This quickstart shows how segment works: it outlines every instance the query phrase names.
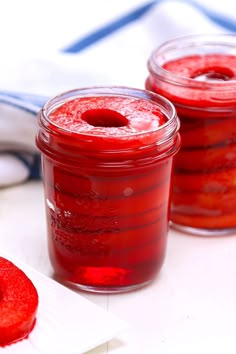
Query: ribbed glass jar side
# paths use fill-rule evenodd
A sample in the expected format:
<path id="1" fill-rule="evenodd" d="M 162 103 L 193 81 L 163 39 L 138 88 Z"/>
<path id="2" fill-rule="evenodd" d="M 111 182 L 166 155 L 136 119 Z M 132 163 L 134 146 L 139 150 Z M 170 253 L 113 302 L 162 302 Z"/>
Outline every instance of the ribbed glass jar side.
<path id="1" fill-rule="evenodd" d="M 236 226 L 235 182 L 236 154 L 236 127 L 235 123 L 236 115 L 236 35 L 194 35 L 179 38 L 166 42 L 154 51 L 151 55 L 148 62 L 149 75 L 146 81 L 146 88 L 167 98 L 175 105 L 181 124 L 181 148 L 175 160 L 171 214 L 172 225 L 181 230 L 196 234 L 207 235 L 225 234 L 235 232 Z"/>
<path id="2" fill-rule="evenodd" d="M 49 254 L 56 275 L 64 282 L 88 291 L 103 292 L 117 292 L 131 290 L 147 284 L 155 277 L 162 265 L 165 255 L 168 228 L 172 165 L 173 157 L 179 149 L 180 141 L 178 132 L 179 122 L 173 105 L 161 96 L 144 91 L 120 87 L 93 87 L 70 91 L 54 98 L 45 104 L 39 115 L 39 130 L 36 142 L 42 153 L 43 176 L 47 219 Z M 155 129 L 142 132 L 119 134 L 120 129 L 129 129 L 125 116 L 120 116 L 114 109 L 114 101 L 118 102 L 116 109 L 126 98 L 131 99 L 131 115 L 136 119 L 136 102 L 143 107 L 137 111 L 142 122 L 146 113 L 146 104 L 152 107 L 154 113 L 164 118 L 164 123 Z M 96 125 L 90 134 L 59 126 L 52 119 L 52 114 L 59 114 L 64 108 L 72 105 L 67 113 L 71 118 L 86 96 L 87 101 L 86 119 Z M 90 109 L 99 99 L 101 111 Z M 103 116 L 98 128 L 97 118 L 102 111 Z M 103 101 L 109 103 L 109 108 L 102 107 Z M 115 125 L 115 134 L 111 134 L 111 125 Z"/>

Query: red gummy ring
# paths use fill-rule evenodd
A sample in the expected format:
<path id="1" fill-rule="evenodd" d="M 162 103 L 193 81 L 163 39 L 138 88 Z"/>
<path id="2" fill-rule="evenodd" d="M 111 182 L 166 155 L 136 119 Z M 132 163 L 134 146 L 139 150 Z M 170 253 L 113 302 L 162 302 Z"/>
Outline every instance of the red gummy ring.
<path id="1" fill-rule="evenodd" d="M 199 78 L 204 75 L 209 80 L 219 80 L 223 81 L 234 80 L 236 79 L 235 55 L 213 54 L 208 54 L 206 55 L 196 55 L 188 56 L 175 60 L 165 63 L 164 67 L 166 70 L 176 74 L 177 75 L 185 78 L 194 79 Z"/>
<path id="2" fill-rule="evenodd" d="M 18 341 L 27 337 L 33 328 L 36 320 L 36 314 L 38 306 L 38 294 L 36 289 L 32 282 L 21 269 L 8 260 L 0 256 L 0 346 L 4 346 Z"/>

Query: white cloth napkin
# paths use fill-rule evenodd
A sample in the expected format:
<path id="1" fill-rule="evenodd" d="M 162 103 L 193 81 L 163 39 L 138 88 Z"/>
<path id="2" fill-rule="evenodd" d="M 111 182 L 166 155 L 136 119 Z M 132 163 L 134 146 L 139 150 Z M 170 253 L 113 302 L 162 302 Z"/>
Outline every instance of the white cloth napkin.
<path id="1" fill-rule="evenodd" d="M 196 33 L 219 33 L 236 32 L 236 1 L 226 0 L 219 2 L 212 0 L 161 0 L 147 2 L 135 0 L 108 1 L 78 0 L 63 0 L 57 3 L 44 0 L 37 3 L 27 0 L 10 0 L 2 5 L 0 27 L 1 41 L 0 76 L 0 188 L 24 182 L 30 178 L 40 178 L 40 155 L 35 145 L 35 137 L 37 130 L 37 113 L 47 98 L 63 91 L 79 87 L 98 85 L 119 85 L 143 88 L 147 73 L 146 63 L 152 51 L 164 41 L 179 36 Z"/>

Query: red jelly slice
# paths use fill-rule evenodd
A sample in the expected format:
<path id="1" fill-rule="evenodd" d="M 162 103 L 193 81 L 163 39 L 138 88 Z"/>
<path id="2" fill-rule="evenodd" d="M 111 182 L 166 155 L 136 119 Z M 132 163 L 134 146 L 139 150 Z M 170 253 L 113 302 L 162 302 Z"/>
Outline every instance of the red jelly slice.
<path id="1" fill-rule="evenodd" d="M 121 97 L 90 97 L 86 98 L 75 99 L 66 103 L 58 108 L 50 114 L 50 121 L 53 125 L 53 130 L 64 134 L 52 136 L 50 143 L 51 147 L 59 152 L 63 150 L 74 152 L 75 148 L 80 148 L 84 156 L 91 157 L 91 152 L 94 159 L 94 153 L 97 157 L 110 160 L 110 155 L 104 156 L 103 150 L 115 151 L 118 149 L 124 149 L 121 154 L 116 154 L 115 161 L 124 161 L 125 157 L 134 159 L 138 159 L 143 152 L 136 150 L 136 153 L 133 149 L 156 143 L 162 136 L 162 132 L 157 129 L 167 121 L 166 116 L 152 104 L 143 100 Z"/>
<path id="2" fill-rule="evenodd" d="M 108 96 L 78 97 L 66 102 L 51 112 L 47 118 L 51 133 L 49 138 L 50 144 L 43 162 L 50 256 L 56 275 L 69 281 L 94 287 L 120 287 L 131 286 L 149 281 L 159 269 L 164 257 L 168 224 L 170 183 L 173 158 L 169 158 L 171 148 L 176 142 L 166 139 L 166 128 L 160 129 L 168 120 L 163 108 L 150 101 L 130 96 Z"/>
<path id="3" fill-rule="evenodd" d="M 88 232 L 82 230 L 77 232 L 65 229 L 55 226 L 53 229 L 52 237 L 55 247 L 63 252 L 64 249 L 70 251 L 72 255 L 76 255 L 77 260 L 80 260 L 79 265 L 90 261 L 90 264 L 103 265 L 103 261 L 107 262 L 107 257 L 109 257 L 109 264 L 115 264 L 119 266 L 120 260 L 122 253 L 132 249 L 140 247 L 139 252 L 147 244 L 152 242 L 158 244 L 159 240 L 156 234 L 157 227 L 159 231 L 159 238 L 163 237 L 167 227 L 167 221 L 164 227 L 163 224 L 160 220 L 156 220 L 151 223 L 134 228 L 128 228 L 111 232 L 107 231 L 107 230 L 95 232 Z M 162 218 L 167 220 L 167 216 L 163 211 Z M 131 263 L 131 259 L 127 259 L 124 264 Z M 93 254 L 93 260 L 89 259 Z M 143 236 L 145 233 L 145 239 Z"/>
<path id="4" fill-rule="evenodd" d="M 208 54 L 187 56 L 170 61 L 164 64 L 163 68 L 171 74 L 174 80 L 178 81 L 191 79 L 191 84 L 188 82 L 176 85 L 171 82 L 160 80 L 153 75 L 148 78 L 146 82 L 146 88 L 162 95 L 166 97 L 176 105 L 178 116 L 182 119 L 186 117 L 193 119 L 214 119 L 232 118 L 236 102 L 234 85 L 236 78 L 236 55 L 218 54 Z M 182 131 L 186 128 L 182 126 Z"/>
<path id="5" fill-rule="evenodd" d="M 209 229 L 220 229 L 235 228 L 236 226 L 236 213 L 234 212 L 232 213 L 231 213 L 219 216 L 214 216 L 196 215 L 192 215 L 173 213 L 172 220 L 174 222 L 177 224 L 195 228 Z"/>
<path id="6" fill-rule="evenodd" d="M 143 227 L 136 230 L 128 230 L 116 233 L 109 233 L 97 235 L 65 233 L 65 231 L 54 229 L 53 239 L 49 239 L 50 252 L 53 257 L 53 264 L 57 271 L 57 274 L 60 274 L 70 281 L 78 282 L 85 285 L 98 286 L 102 285 L 107 286 L 124 286 L 146 281 L 148 279 L 152 278 L 156 271 L 162 263 L 165 253 L 166 244 L 167 222 L 165 217 L 165 223 L 160 221 Z M 158 228 L 158 235 L 155 233 Z M 118 276 L 122 272 L 122 277 Z"/>
<path id="7" fill-rule="evenodd" d="M 231 168 L 229 169 L 225 169 L 214 172 L 208 173 L 203 173 L 200 170 L 199 173 L 176 173 L 174 177 L 174 192 L 179 192 L 183 191 L 188 192 L 198 192 L 196 191 L 205 192 L 223 192 L 231 188 L 236 188 L 236 168 Z"/>
<path id="8" fill-rule="evenodd" d="M 192 215 L 196 214 L 201 215 L 215 215 L 216 217 L 220 215 L 233 212 L 236 208 L 236 199 L 235 197 L 236 193 L 236 189 L 233 189 L 222 192 L 210 193 L 199 193 L 201 192 L 193 193 L 174 193 L 172 200 L 172 208 L 173 212 L 182 213 Z"/>
<path id="9" fill-rule="evenodd" d="M 211 114 L 211 107 L 225 108 L 226 112 L 229 106 L 234 106 L 236 102 L 234 89 L 222 90 L 220 88 L 220 83 L 227 81 L 236 80 L 236 72 L 235 55 L 213 54 L 207 54 L 205 55 L 196 55 L 188 56 L 175 60 L 167 62 L 163 67 L 166 70 L 180 78 L 194 79 L 196 81 L 201 81 L 198 90 L 196 87 L 193 89 L 178 85 L 174 86 L 170 85 L 164 86 L 166 92 L 168 92 L 167 96 L 172 99 L 173 102 L 182 104 L 187 106 L 188 108 L 193 107 L 192 116 L 194 115 L 199 118 L 198 112 L 194 112 L 194 108 L 199 107 L 208 107 L 208 109 L 205 113 L 205 117 L 209 117 Z M 210 82 L 218 85 L 218 89 L 210 90 L 207 89 L 207 83 Z M 212 114 L 222 118 L 222 112 L 220 114 L 213 110 Z M 204 112 L 201 112 L 201 118 L 204 118 Z M 187 111 L 185 112 L 188 114 L 191 112 Z"/>
<path id="10" fill-rule="evenodd" d="M 44 162 L 44 172 L 47 176 L 48 188 L 54 188 L 59 192 L 64 192 L 75 197 L 85 195 L 90 196 L 94 195 L 98 198 L 104 198 L 127 197 L 145 190 L 153 188 L 165 183 L 169 183 L 171 169 L 171 165 L 169 161 L 164 161 L 159 164 L 158 168 L 154 169 L 154 167 L 146 168 L 142 174 L 141 170 L 138 175 L 135 175 L 134 168 L 130 168 L 130 172 L 125 175 L 121 172 L 117 172 L 115 176 L 111 170 L 107 176 L 100 176 L 95 173 L 90 175 L 79 173 L 78 168 L 64 168 L 64 169 L 57 166 L 53 166 L 49 163 Z"/>
<path id="11" fill-rule="evenodd" d="M 37 291 L 32 282 L 21 269 L 20 269 L 7 259 L 0 257 L 0 346 L 4 346 L 18 341 L 27 337 L 33 328 L 36 320 L 36 315 L 38 304 L 38 296 Z"/>
<path id="12" fill-rule="evenodd" d="M 222 53 L 205 54 L 203 51 L 201 55 L 191 55 L 175 59 L 165 63 L 163 67 L 169 74 L 172 80 L 163 81 L 156 76 L 152 75 L 147 79 L 147 87 L 165 96 L 175 104 L 181 123 L 181 138 L 182 144 L 180 152 L 176 155 L 172 200 L 171 219 L 174 223 L 199 228 L 215 228 L 234 227 L 236 224 L 233 213 L 236 206 L 234 201 L 235 191 L 236 146 L 235 112 L 236 102 L 235 90 L 236 70 L 236 55 Z"/>
<path id="13" fill-rule="evenodd" d="M 139 193 L 133 194 L 119 198 L 97 198 L 95 194 L 86 195 L 86 194 L 77 196 L 59 192 L 51 189 L 49 200 L 49 206 L 54 203 L 59 210 L 65 210 L 69 213 L 76 213 L 84 215 L 103 216 L 108 216 L 120 215 L 118 216 L 132 215 L 144 212 L 148 210 L 157 208 L 166 201 L 166 197 L 169 193 L 169 183 L 164 183 L 156 188 L 155 187 Z"/>
<path id="14" fill-rule="evenodd" d="M 189 121 L 192 121 L 192 124 L 189 123 L 183 120 L 183 127 L 181 137 L 182 147 L 185 148 L 207 147 L 210 146 L 233 141 L 236 141 L 236 137 L 235 118 L 230 118 L 218 120 L 202 120 L 202 123 L 200 127 L 193 126 L 193 123 L 196 121 L 190 118 Z M 188 130 L 186 126 L 190 126 Z"/>
<path id="15" fill-rule="evenodd" d="M 203 81 L 227 81 L 236 79 L 236 73 L 235 56 L 233 55 L 217 54 L 213 54 L 195 55 L 190 56 L 186 56 L 176 60 L 170 61 L 164 65 L 165 69 L 180 77 L 198 80 Z"/>
<path id="16" fill-rule="evenodd" d="M 50 121 L 56 125 L 70 132 L 75 132 L 81 134 L 87 134 L 101 137 L 105 135 L 107 140 L 108 137 L 112 138 L 113 143 L 119 136 L 119 140 L 123 137 L 126 139 L 131 136 L 140 133 L 150 132 L 154 130 L 165 123 L 167 120 L 164 114 L 162 114 L 160 110 L 154 109 L 153 104 L 143 100 L 120 97 L 90 97 L 88 98 L 83 98 L 75 99 L 66 103 L 58 108 L 50 114 Z"/>
<path id="17" fill-rule="evenodd" d="M 104 268 L 98 267 L 84 267 L 82 266 L 77 268 L 74 274 L 71 274 L 71 281 L 77 282 L 78 280 L 85 285 L 104 286 L 110 287 L 115 286 L 128 286 L 131 284 L 143 283 L 148 279 L 152 279 L 156 273 L 156 269 L 160 268 L 163 262 L 165 253 L 165 241 L 160 240 L 158 243 L 155 241 L 143 246 L 141 250 L 138 248 L 133 248 L 129 249 L 123 254 L 114 255 L 114 264 L 110 267 L 105 265 Z M 119 267 L 121 260 L 124 261 L 125 267 Z M 126 265 L 125 260 L 129 260 Z M 119 266 L 115 266 L 116 262 Z"/>
<path id="18" fill-rule="evenodd" d="M 236 143 L 230 143 L 222 146 L 214 146 L 204 149 L 182 149 L 176 157 L 175 164 L 176 169 L 184 170 L 189 171 L 204 171 L 215 170 L 224 168 L 235 167 L 236 165 Z"/>

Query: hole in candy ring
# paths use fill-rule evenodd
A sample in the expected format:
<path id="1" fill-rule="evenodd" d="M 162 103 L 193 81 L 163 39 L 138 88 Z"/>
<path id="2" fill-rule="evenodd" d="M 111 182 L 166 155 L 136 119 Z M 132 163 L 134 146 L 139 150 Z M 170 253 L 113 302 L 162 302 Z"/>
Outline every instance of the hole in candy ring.
<path id="1" fill-rule="evenodd" d="M 221 67 L 208 68 L 210 67 L 203 69 L 205 70 L 198 71 L 192 74 L 191 78 L 200 81 L 227 81 L 231 80 L 234 75 L 232 71 L 229 68 Z"/>
<path id="2" fill-rule="evenodd" d="M 81 118 L 82 120 L 95 127 L 122 127 L 127 125 L 128 124 L 128 120 L 126 117 L 119 113 L 115 111 L 108 109 L 93 109 L 83 112 Z"/>

